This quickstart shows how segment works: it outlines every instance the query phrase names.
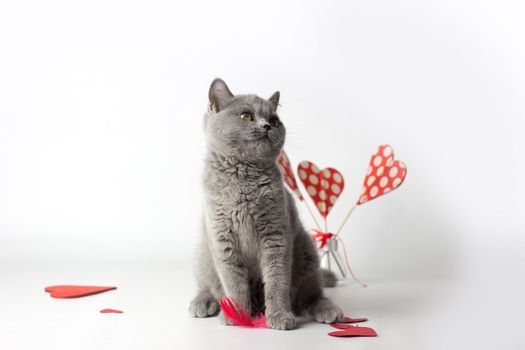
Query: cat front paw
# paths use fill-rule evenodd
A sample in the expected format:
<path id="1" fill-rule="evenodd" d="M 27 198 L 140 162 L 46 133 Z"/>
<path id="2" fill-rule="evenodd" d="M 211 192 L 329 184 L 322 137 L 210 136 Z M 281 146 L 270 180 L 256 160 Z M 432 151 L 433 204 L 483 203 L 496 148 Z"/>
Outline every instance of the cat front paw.
<path id="1" fill-rule="evenodd" d="M 222 325 L 226 325 L 229 326 L 234 325 L 234 323 L 224 315 L 225 314 L 221 311 L 219 315 L 219 320 Z"/>
<path id="2" fill-rule="evenodd" d="M 296 322 L 295 317 L 292 312 L 286 311 L 279 311 L 277 312 L 271 313 L 267 315 L 266 320 L 268 327 L 278 330 L 288 330 L 292 329 L 296 326 Z"/>
<path id="3" fill-rule="evenodd" d="M 196 317 L 200 318 L 214 316 L 218 313 L 220 309 L 219 305 L 215 299 L 210 295 L 203 293 L 199 295 L 193 299 L 190 305 L 189 312 L 192 317 Z"/>
<path id="4" fill-rule="evenodd" d="M 311 307 L 310 312 L 313 318 L 317 321 L 321 323 L 334 323 L 343 318 L 343 313 L 341 309 L 337 306 L 327 299 L 322 299 L 318 301 Z"/>

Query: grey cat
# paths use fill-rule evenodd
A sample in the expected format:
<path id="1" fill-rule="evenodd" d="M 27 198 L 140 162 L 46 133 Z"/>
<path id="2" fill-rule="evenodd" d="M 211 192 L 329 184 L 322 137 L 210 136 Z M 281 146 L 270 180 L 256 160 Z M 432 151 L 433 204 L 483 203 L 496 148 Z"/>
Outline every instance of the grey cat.
<path id="1" fill-rule="evenodd" d="M 214 316 L 220 312 L 219 299 L 226 295 L 236 301 L 249 313 L 265 312 L 268 327 L 281 330 L 293 329 L 296 323 L 295 315 L 307 313 L 319 322 L 330 323 L 338 321 L 343 315 L 342 310 L 322 295 L 323 276 L 326 284 L 335 285 L 335 276 L 320 270 L 316 248 L 300 222 L 293 198 L 285 188 L 276 161 L 285 141 L 285 127 L 277 115 L 280 92 L 274 93 L 267 101 L 255 95 L 233 95 L 222 79 L 214 79 L 209 91 L 210 110 L 205 115 L 204 126 L 207 139 L 207 152 L 204 175 L 204 190 L 205 194 L 203 232 L 197 255 L 196 273 L 199 291 L 190 305 L 190 314 L 195 317 Z M 231 324 L 221 312 L 219 317 L 222 324 Z"/>

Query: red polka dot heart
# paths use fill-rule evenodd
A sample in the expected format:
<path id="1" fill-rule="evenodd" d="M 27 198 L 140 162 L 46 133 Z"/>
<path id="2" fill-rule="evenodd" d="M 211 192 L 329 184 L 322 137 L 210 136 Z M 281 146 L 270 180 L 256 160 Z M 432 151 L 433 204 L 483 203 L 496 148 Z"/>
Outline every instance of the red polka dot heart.
<path id="1" fill-rule="evenodd" d="M 298 172 L 299 178 L 302 182 L 307 192 L 312 199 L 322 216 L 326 218 L 333 206 L 344 189 L 344 179 L 340 172 L 333 168 L 326 168 L 321 170 L 313 163 L 309 161 L 302 161 L 298 167 Z"/>
<path id="2" fill-rule="evenodd" d="M 359 205 L 376 198 L 397 188 L 403 183 L 407 172 L 407 168 L 403 162 L 396 160 L 394 162 L 394 153 L 392 147 L 388 145 L 381 145 L 376 152 L 371 158 L 367 174 L 364 181 L 362 192 L 357 203 Z"/>
<path id="3" fill-rule="evenodd" d="M 398 188 L 403 182 L 407 173 L 406 165 L 402 162 L 398 160 L 394 160 L 394 152 L 391 146 L 387 144 L 384 144 L 379 146 L 376 152 L 371 156 L 368 171 L 364 180 L 363 189 L 357 201 L 356 205 L 360 205 Z M 309 195 L 315 204 L 318 210 L 325 219 L 344 189 L 344 179 L 341 173 L 336 169 L 329 167 L 322 170 L 317 167 L 314 163 L 305 160 L 300 163 L 297 170 L 300 179 Z M 285 183 L 301 202 L 305 200 L 299 188 L 289 160 L 285 152 L 282 151 L 277 161 Z"/>
<path id="4" fill-rule="evenodd" d="M 290 189 L 299 199 L 301 201 L 305 200 L 304 199 L 300 191 L 295 178 L 289 159 L 283 150 L 277 160 L 278 165 L 282 174 L 284 182 Z"/>

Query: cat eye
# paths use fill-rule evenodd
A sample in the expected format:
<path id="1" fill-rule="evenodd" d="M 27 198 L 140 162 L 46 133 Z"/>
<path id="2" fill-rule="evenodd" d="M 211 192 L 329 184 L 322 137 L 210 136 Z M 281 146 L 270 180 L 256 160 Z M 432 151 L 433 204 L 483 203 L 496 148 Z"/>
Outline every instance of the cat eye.
<path id="1" fill-rule="evenodd" d="M 280 124 L 279 118 L 277 117 L 271 117 L 269 120 L 269 124 L 273 127 L 278 127 Z"/>
<path id="2" fill-rule="evenodd" d="M 243 121 L 247 121 L 251 122 L 255 120 L 253 114 L 252 114 L 248 112 L 244 112 L 240 114 L 241 119 L 245 120 Z"/>

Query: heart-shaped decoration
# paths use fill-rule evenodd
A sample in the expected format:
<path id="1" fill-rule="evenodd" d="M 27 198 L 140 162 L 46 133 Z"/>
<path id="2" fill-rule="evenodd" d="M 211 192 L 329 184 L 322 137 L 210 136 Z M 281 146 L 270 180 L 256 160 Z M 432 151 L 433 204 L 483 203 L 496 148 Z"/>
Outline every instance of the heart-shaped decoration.
<path id="1" fill-rule="evenodd" d="M 342 323 L 354 323 L 365 322 L 369 320 L 366 318 L 353 318 L 345 316 L 340 320 L 337 322 Z"/>
<path id="2" fill-rule="evenodd" d="M 123 311 L 115 309 L 108 308 L 100 310 L 100 313 L 123 313 Z"/>
<path id="3" fill-rule="evenodd" d="M 372 155 L 367 174 L 364 181 L 362 192 L 357 203 L 359 205 L 376 198 L 397 188 L 402 184 L 406 176 L 407 170 L 406 165 L 402 162 L 394 159 L 394 153 L 391 146 L 386 144 L 378 147 L 378 149 L 376 153 Z"/>
<path id="4" fill-rule="evenodd" d="M 344 179 L 342 175 L 338 170 L 329 167 L 321 170 L 313 163 L 309 161 L 302 161 L 298 167 L 299 178 L 302 182 L 307 192 L 312 199 L 321 215 L 325 218 L 328 214 L 342 192 L 344 188 Z"/>
<path id="5" fill-rule="evenodd" d="M 343 329 L 342 331 L 336 331 L 328 333 L 328 335 L 336 337 L 374 337 L 378 335 L 375 330 L 369 327 L 365 327 L 346 325 L 332 325 L 334 328 Z M 345 326 L 344 327 L 339 326 Z"/>
<path id="6" fill-rule="evenodd" d="M 118 287 L 108 286 L 90 286 L 68 285 L 59 285 L 55 286 L 50 286 L 45 288 L 46 292 L 50 293 L 51 297 L 56 298 L 73 298 L 85 296 L 100 293 L 111 290 L 115 289 Z"/>
<path id="7" fill-rule="evenodd" d="M 304 199 L 300 191 L 294 174 L 292 170 L 290 161 L 283 149 L 277 160 L 277 164 L 282 174 L 284 182 L 290 189 L 299 199 L 301 201 L 305 200 Z"/>

